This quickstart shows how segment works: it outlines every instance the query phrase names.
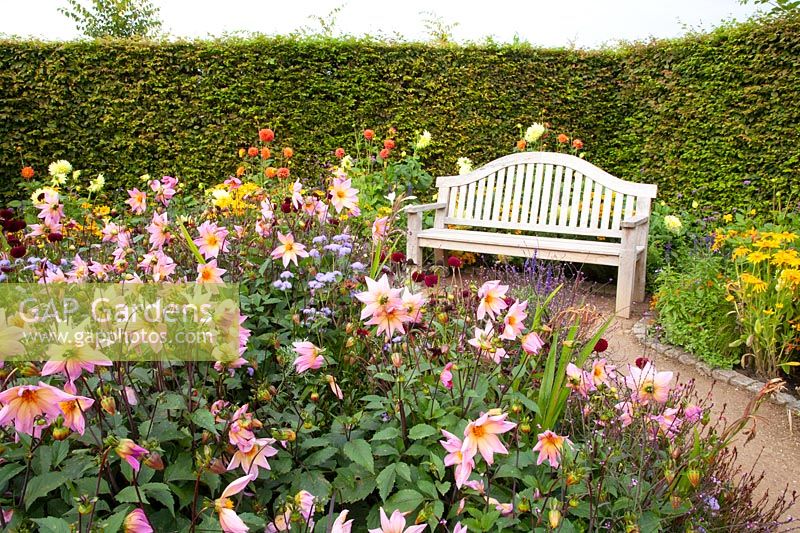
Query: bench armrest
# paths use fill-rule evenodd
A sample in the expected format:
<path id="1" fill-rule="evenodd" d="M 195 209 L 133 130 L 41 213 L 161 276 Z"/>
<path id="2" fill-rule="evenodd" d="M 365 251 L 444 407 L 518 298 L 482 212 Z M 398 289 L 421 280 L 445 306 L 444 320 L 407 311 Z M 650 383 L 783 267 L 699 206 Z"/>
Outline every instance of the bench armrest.
<path id="1" fill-rule="evenodd" d="M 621 229 L 627 229 L 634 228 L 643 225 L 649 221 L 649 215 L 645 214 L 641 214 L 625 219 L 621 223 Z"/>
<path id="2" fill-rule="evenodd" d="M 407 213 L 421 213 L 426 211 L 443 209 L 447 207 L 446 203 L 441 202 L 439 203 L 434 203 L 411 205 L 407 206 L 402 209 Z"/>

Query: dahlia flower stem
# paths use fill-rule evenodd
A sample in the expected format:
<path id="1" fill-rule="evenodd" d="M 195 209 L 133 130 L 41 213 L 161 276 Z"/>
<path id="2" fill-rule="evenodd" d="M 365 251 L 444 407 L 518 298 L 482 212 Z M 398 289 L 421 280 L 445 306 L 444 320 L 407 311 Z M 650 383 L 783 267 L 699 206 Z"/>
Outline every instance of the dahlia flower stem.
<path id="1" fill-rule="evenodd" d="M 198 470 L 195 481 L 193 498 L 191 506 L 191 517 L 190 532 L 195 533 L 196 529 L 196 522 L 198 515 L 196 507 L 197 501 L 199 494 L 199 487 L 202 470 L 200 467 Z"/>
<path id="2" fill-rule="evenodd" d="M 95 492 L 95 497 L 99 496 L 100 484 L 102 477 L 103 470 L 105 467 L 108 454 L 111 448 L 107 447 L 103 453 L 98 471 Z M 93 519 L 96 507 L 96 501 L 92 504 L 92 508 L 88 520 L 87 531 L 91 531 L 93 522 Z"/>
<path id="3" fill-rule="evenodd" d="M 0 387 L 0 390 L 6 390 L 6 387 L 8 383 L 14 375 L 18 370 L 18 367 L 15 367 L 8 375 L 5 379 Z"/>
<path id="4" fill-rule="evenodd" d="M 331 533 L 333 525 L 334 519 L 333 520 L 335 501 L 336 491 L 334 490 L 331 495 L 331 498 L 329 504 L 327 525 L 326 529 L 326 533 Z"/>
<path id="5" fill-rule="evenodd" d="M 403 401 L 401 397 L 398 401 L 400 416 L 402 436 L 404 443 L 407 449 L 408 445 L 407 424 Z"/>

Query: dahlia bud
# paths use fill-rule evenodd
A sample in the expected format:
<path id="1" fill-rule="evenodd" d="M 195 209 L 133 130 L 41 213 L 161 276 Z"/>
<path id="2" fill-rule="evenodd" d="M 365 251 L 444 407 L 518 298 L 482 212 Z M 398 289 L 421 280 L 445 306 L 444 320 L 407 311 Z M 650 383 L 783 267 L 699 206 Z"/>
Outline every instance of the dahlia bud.
<path id="1" fill-rule="evenodd" d="M 692 487 L 697 488 L 700 483 L 700 473 L 697 469 L 692 469 L 687 472 L 687 476 L 688 480 Z"/>
<path id="2" fill-rule="evenodd" d="M 151 452 L 147 457 L 144 462 L 144 464 L 156 471 L 160 471 L 164 469 L 164 464 L 160 454 L 156 452 Z"/>
<path id="3" fill-rule="evenodd" d="M 65 440 L 70 434 L 70 429 L 65 427 L 54 427 L 52 431 L 52 435 L 54 440 L 61 441 Z"/>
<path id="4" fill-rule="evenodd" d="M 273 399 L 272 398 L 272 394 L 270 394 L 269 389 L 260 389 L 262 388 L 258 389 L 258 400 L 262 402 L 268 402 Z"/>
<path id="5" fill-rule="evenodd" d="M 557 509 L 551 509 L 548 513 L 548 519 L 551 529 L 556 529 L 559 525 L 562 517 L 561 512 Z"/>
<path id="6" fill-rule="evenodd" d="M 19 370 L 20 374 L 24 377 L 31 377 L 40 376 L 40 371 L 34 364 L 29 362 L 24 364 Z"/>
<path id="7" fill-rule="evenodd" d="M 682 500 L 679 496 L 675 495 L 671 496 L 670 501 L 672 508 L 677 510 L 681 505 L 682 501 Z"/>
<path id="8" fill-rule="evenodd" d="M 575 497 L 573 497 L 569 499 L 568 503 L 569 507 L 574 508 L 576 508 L 579 504 L 579 500 Z"/>
<path id="9" fill-rule="evenodd" d="M 88 497 L 84 496 L 79 499 L 78 507 L 78 511 L 80 515 L 85 516 L 90 514 L 94 508 L 95 503 L 97 500 L 97 498 L 93 498 L 89 499 Z"/>
<path id="10" fill-rule="evenodd" d="M 216 474 L 220 475 L 224 474 L 227 470 L 225 463 L 219 458 L 214 458 L 211 462 L 209 466 L 209 470 Z"/>
<path id="11" fill-rule="evenodd" d="M 116 414 L 116 402 L 114 398 L 110 396 L 103 396 L 100 401 L 101 407 L 107 414 L 112 415 Z"/>
<path id="12" fill-rule="evenodd" d="M 320 396 L 319 395 L 317 392 L 312 392 L 310 396 L 310 400 L 315 403 L 318 401 L 319 401 Z"/>
<path id="13" fill-rule="evenodd" d="M 391 354 L 391 358 L 392 364 L 395 368 L 399 368 L 398 369 L 402 366 L 403 362 L 402 357 L 399 353 L 395 352 Z"/>

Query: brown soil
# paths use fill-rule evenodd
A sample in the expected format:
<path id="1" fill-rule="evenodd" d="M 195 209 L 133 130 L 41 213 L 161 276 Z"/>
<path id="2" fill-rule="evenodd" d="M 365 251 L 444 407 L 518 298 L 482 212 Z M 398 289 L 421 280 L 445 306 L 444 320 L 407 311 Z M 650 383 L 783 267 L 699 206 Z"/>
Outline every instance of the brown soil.
<path id="1" fill-rule="evenodd" d="M 781 493 L 787 485 L 790 491 L 800 491 L 800 418 L 795 416 L 790 430 L 790 416 L 785 408 L 766 402 L 758 411 L 755 438 L 745 445 L 745 437 L 741 434 L 736 441 L 741 466 L 749 470 L 755 464 L 754 472 L 765 472 L 761 488 L 774 496 Z M 647 310 L 647 304 L 636 304 L 630 319 L 617 318 L 606 336 L 609 342 L 607 357 L 618 365 L 632 364 L 637 357 L 645 357 L 653 361 L 657 366 L 674 371 L 681 382 L 695 380 L 697 392 L 704 397 L 712 388 L 713 414 L 717 416 L 725 409 L 724 416 L 730 420 L 738 418 L 744 411 L 747 404 L 753 397 L 752 393 L 715 380 L 676 360 L 665 357 L 645 347 L 631 332 L 632 327 Z M 614 308 L 614 296 L 606 290 L 589 297 L 589 302 L 610 315 Z M 787 512 L 786 517 L 800 515 L 800 505 Z"/>

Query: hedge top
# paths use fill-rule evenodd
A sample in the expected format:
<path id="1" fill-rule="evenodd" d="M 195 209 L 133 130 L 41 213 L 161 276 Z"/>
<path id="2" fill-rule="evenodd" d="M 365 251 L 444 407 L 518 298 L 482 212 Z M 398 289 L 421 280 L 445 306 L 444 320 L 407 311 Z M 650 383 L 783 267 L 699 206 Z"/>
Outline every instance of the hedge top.
<path id="1" fill-rule="evenodd" d="M 105 40 L 63 43 L 0 41 L 0 194 L 13 197 L 23 161 L 43 172 L 50 160 L 66 158 L 77 168 L 104 173 L 111 184 L 130 185 L 142 173 L 179 175 L 186 183 L 216 183 L 234 169 L 237 149 L 246 145 L 257 128 L 268 125 L 277 130 L 280 141 L 295 148 L 295 173 L 316 176 L 337 146 L 352 147 L 355 132 L 370 126 L 381 134 L 394 125 L 401 143 L 427 128 L 434 137 L 425 162 L 433 174 L 452 174 L 456 159 L 464 155 L 481 164 L 513 150 L 518 123 L 549 120 L 554 128 L 583 138 L 591 161 L 626 180 L 658 183 L 661 199 L 678 200 L 684 195 L 724 210 L 770 201 L 776 192 L 797 198 L 800 194 L 798 127 L 800 120 L 800 17 L 784 17 L 721 28 L 709 34 L 598 51 L 538 49 L 527 45 L 437 46 L 416 43 L 390 44 L 363 39 L 299 39 L 290 37 L 167 42 Z"/>

